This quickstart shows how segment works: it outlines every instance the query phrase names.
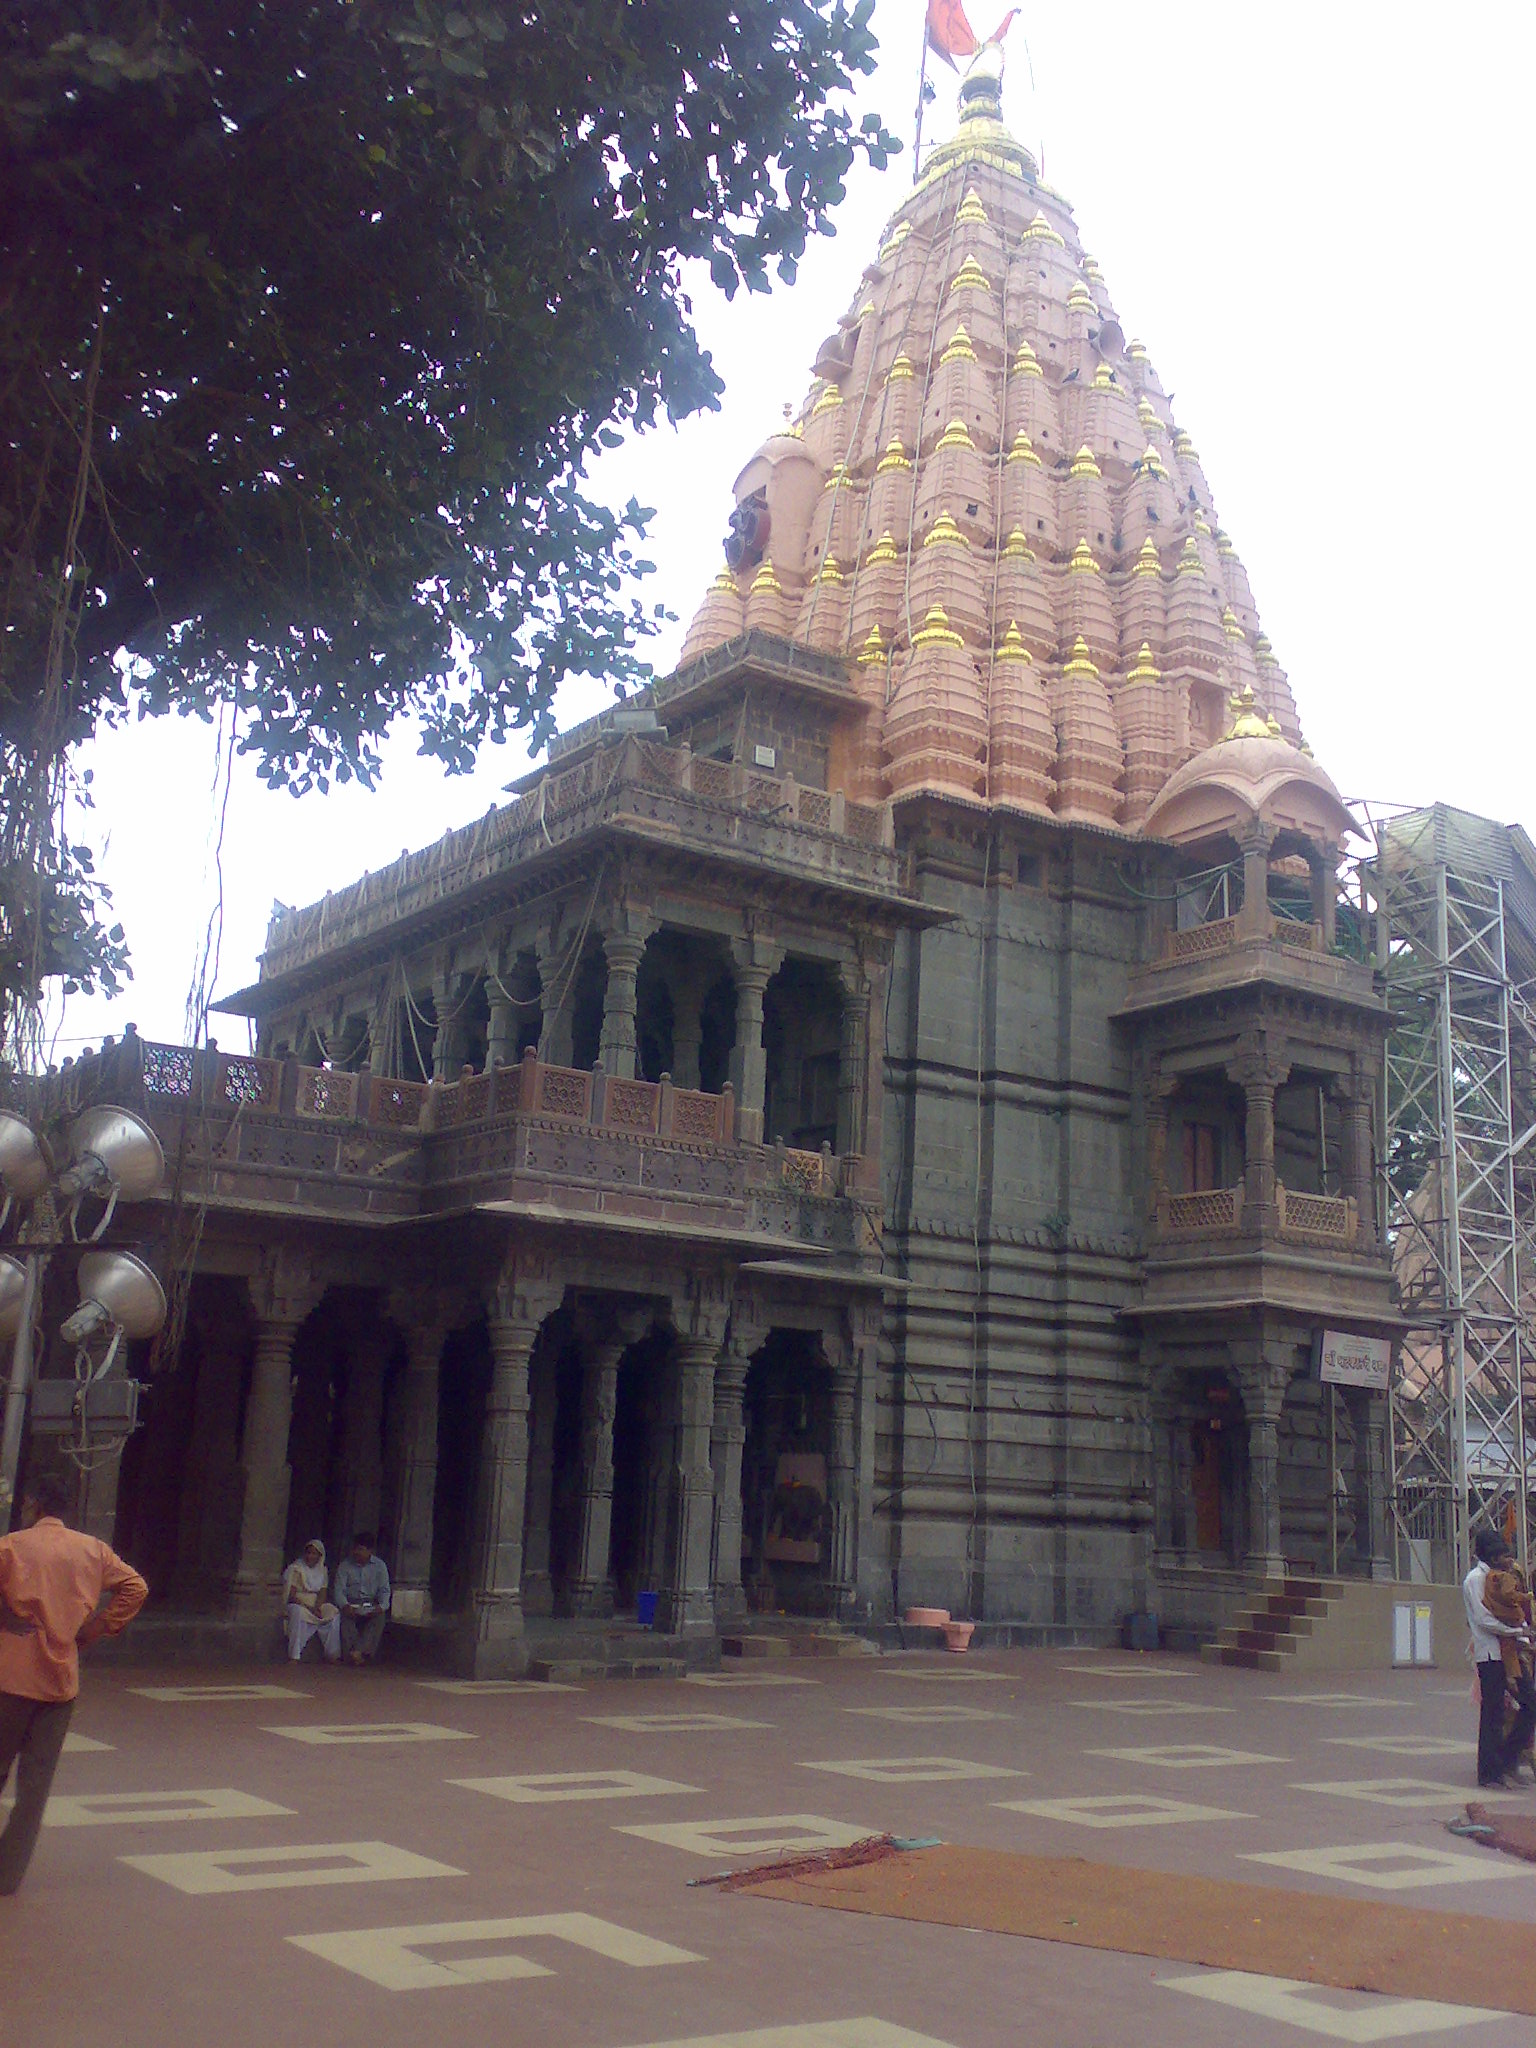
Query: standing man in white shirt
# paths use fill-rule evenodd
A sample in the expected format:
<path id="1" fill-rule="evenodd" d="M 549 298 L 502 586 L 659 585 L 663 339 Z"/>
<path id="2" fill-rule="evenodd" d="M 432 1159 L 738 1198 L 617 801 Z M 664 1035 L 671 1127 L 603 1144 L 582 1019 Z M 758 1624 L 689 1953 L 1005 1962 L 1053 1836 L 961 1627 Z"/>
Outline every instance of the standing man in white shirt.
<path id="1" fill-rule="evenodd" d="M 1482 1530 L 1474 1540 L 1475 1563 L 1463 1582 L 1463 1593 L 1479 1683 L 1480 1711 L 1478 1754 L 1478 1782 L 1482 1788 L 1516 1784 L 1515 1767 L 1536 1726 L 1536 1704 L 1527 1691 L 1516 1695 L 1516 1719 L 1506 1738 L 1504 1720 L 1507 1693 L 1501 1650 L 1502 1637 L 1528 1639 L 1527 1632 L 1498 1620 L 1487 1610 L 1482 1593 L 1490 1569 L 1511 1555 L 1503 1539 L 1491 1530 Z"/>

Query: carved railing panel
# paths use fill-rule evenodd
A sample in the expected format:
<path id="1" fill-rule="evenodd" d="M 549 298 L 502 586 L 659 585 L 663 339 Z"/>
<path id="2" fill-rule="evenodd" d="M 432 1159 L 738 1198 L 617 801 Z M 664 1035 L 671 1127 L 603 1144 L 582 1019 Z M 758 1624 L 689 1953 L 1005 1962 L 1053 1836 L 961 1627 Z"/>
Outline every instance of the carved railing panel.
<path id="1" fill-rule="evenodd" d="M 715 1143 L 721 1136 L 723 1097 L 698 1091 L 677 1089 L 672 1094 L 671 1135 L 681 1142 Z"/>
<path id="2" fill-rule="evenodd" d="M 142 1044 L 142 1068 L 144 1089 L 147 1095 L 171 1098 L 189 1098 L 192 1093 L 197 1057 L 195 1049 L 146 1041 Z"/>
<path id="3" fill-rule="evenodd" d="M 1343 1245 L 1353 1244 L 1356 1236 L 1358 1221 L 1355 1199 L 1294 1192 L 1277 1182 L 1276 1192 L 1279 1223 L 1282 1235 L 1323 1240 Z"/>
<path id="4" fill-rule="evenodd" d="M 635 1080 L 609 1079 L 606 1085 L 603 1123 L 608 1127 L 634 1132 L 653 1133 L 658 1129 L 660 1085 Z"/>
<path id="5" fill-rule="evenodd" d="M 1158 1220 L 1160 1229 L 1166 1233 L 1195 1232 L 1233 1232 L 1241 1227 L 1244 1188 L 1239 1184 L 1233 1187 L 1178 1194 L 1163 1189 L 1158 1198 Z"/>
<path id="6" fill-rule="evenodd" d="M 1320 941 L 1320 933 L 1318 927 L 1312 923 L 1303 923 L 1290 918 L 1277 917 L 1274 923 L 1273 937 L 1278 944 L 1299 951 L 1317 951 Z"/>
<path id="7" fill-rule="evenodd" d="M 1165 957 L 1172 959 L 1198 958 L 1228 950 L 1236 941 L 1237 923 L 1236 918 L 1227 918 L 1172 932 L 1168 936 Z"/>
<path id="8" fill-rule="evenodd" d="M 219 1100 L 228 1104 L 259 1108 L 276 1108 L 279 1099 L 281 1080 L 281 1062 L 255 1056 L 220 1055 L 217 1094 Z"/>
<path id="9" fill-rule="evenodd" d="M 330 1069 L 305 1067 L 300 1069 L 295 1107 L 300 1117 L 330 1120 L 353 1120 L 356 1116 L 359 1074 Z"/>
<path id="10" fill-rule="evenodd" d="M 541 1064 L 537 1066 L 533 1106 L 540 1115 L 570 1118 L 585 1123 L 590 1118 L 593 1076 L 590 1072 Z"/>
<path id="11" fill-rule="evenodd" d="M 425 1084 L 375 1076 L 372 1081 L 369 1100 L 369 1122 L 401 1128 L 420 1128 L 424 1106 L 429 1090 Z"/>

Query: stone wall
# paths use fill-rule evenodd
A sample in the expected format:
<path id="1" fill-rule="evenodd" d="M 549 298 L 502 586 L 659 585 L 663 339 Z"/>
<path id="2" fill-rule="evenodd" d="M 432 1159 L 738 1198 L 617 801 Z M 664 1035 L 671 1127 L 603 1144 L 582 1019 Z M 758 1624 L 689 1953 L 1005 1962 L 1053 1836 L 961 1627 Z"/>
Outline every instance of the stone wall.
<path id="1" fill-rule="evenodd" d="M 920 893 L 953 912 L 953 922 L 903 941 L 896 955 L 888 1017 L 888 1088 L 884 1158 L 887 1268 L 908 1283 L 891 1314 L 888 1370 L 882 1377 L 876 1527 L 895 1606 L 931 1601 L 984 1620 L 1056 1627 L 1103 1627 L 1144 1602 L 1150 1558 L 1151 1479 L 1134 1329 L 1121 1315 L 1133 1298 L 1136 1231 L 1128 1048 L 1111 1022 L 1137 951 L 1137 904 L 1087 835 L 1063 836 L 1040 871 L 1045 888 L 1018 887 L 1016 850 L 956 838 L 915 846 Z"/>

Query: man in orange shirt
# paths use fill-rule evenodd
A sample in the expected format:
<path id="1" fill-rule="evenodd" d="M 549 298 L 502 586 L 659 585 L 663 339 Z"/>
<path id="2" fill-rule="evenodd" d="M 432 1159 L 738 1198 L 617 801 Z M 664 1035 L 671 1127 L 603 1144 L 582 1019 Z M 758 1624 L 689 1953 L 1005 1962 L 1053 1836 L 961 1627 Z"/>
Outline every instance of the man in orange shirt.
<path id="1" fill-rule="evenodd" d="M 45 1474 L 29 1486 L 23 1503 L 21 1532 L 0 1539 L 0 1791 L 16 1762 L 16 1801 L 8 1824 L 0 1835 L 0 1896 L 16 1892 L 31 1858 L 79 1687 L 78 1647 L 121 1631 L 142 1606 L 148 1591 L 145 1581 L 100 1540 L 65 1527 L 68 1491 L 62 1479 Z"/>

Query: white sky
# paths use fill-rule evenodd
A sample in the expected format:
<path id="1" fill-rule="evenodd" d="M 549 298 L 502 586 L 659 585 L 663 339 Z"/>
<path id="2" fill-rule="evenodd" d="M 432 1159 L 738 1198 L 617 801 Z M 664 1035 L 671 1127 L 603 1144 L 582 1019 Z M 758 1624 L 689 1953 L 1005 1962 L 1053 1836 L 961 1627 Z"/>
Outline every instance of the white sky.
<path id="1" fill-rule="evenodd" d="M 1010 36 L 1005 112 L 1075 212 L 1128 334 L 1143 340 L 1197 449 L 1316 752 L 1347 796 L 1416 803 L 1440 799 L 1535 829 L 1531 638 L 1524 629 L 1522 533 L 1532 489 L 1527 332 L 1535 299 L 1526 83 L 1536 69 L 1536 12 L 1527 6 L 1236 5 L 1102 0 L 1092 7 L 1026 6 Z M 793 288 L 728 304 L 700 279 L 695 316 L 727 388 L 722 410 L 617 450 L 593 476 L 599 493 L 655 505 L 647 601 L 664 600 L 680 617 L 651 655 L 664 674 L 718 560 L 735 474 L 810 380 L 810 364 L 912 177 L 910 151 L 884 172 L 854 178 L 833 239 L 812 245 Z M 115 1005 L 76 997 L 60 1024 L 59 1055 L 134 1020 L 147 1036 L 180 1039 L 187 990 L 216 893 L 212 854 L 214 751 L 209 728 L 160 720 L 106 736 L 90 749 L 98 806 L 88 828 L 133 950 L 135 979 Z M 253 981 L 272 899 L 303 904 L 482 812 L 526 763 L 514 748 L 488 749 L 473 776 L 446 779 L 403 732 L 388 749 L 383 789 L 295 799 L 265 791 L 247 764 L 237 764 L 223 845 L 224 921 L 220 989 Z M 923 0 L 876 0 L 883 63 L 860 97 L 910 144 Z M 930 141 L 954 126 L 952 75 L 935 64 L 940 98 L 927 117 Z M 561 698 L 562 725 L 598 709 L 604 694 L 588 684 Z M 1001 0 L 968 0 L 978 34 L 1005 10 Z M 242 1021 L 213 1018 L 213 1035 L 244 1045 Z"/>

